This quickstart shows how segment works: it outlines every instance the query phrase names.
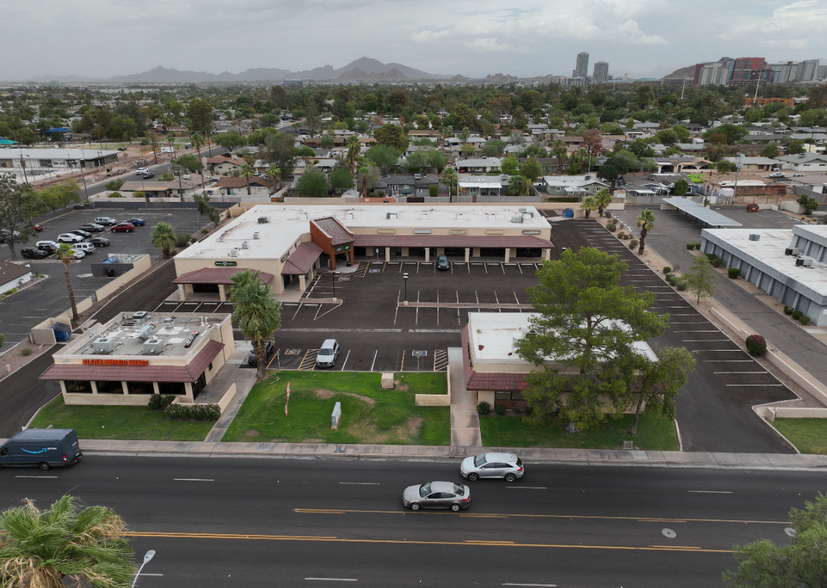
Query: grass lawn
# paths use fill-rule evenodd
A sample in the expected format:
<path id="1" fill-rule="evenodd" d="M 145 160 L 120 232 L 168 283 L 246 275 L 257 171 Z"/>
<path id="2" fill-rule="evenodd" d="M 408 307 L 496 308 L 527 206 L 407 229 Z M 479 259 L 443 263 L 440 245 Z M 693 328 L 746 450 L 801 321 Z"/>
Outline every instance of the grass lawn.
<path id="1" fill-rule="evenodd" d="M 815 418 L 791 419 L 780 418 L 775 420 L 774 424 L 775 428 L 794 444 L 799 451 L 804 454 L 827 454 L 827 420 Z"/>
<path id="2" fill-rule="evenodd" d="M 277 373 L 254 386 L 224 437 L 221 441 L 292 442 L 438 445 L 450 445 L 450 420 L 449 407 L 416 407 L 415 393 L 447 394 L 447 382 L 445 373 L 406 373 L 396 376 L 399 385 L 394 390 L 380 391 L 380 373 L 318 372 L 291 372 Z M 330 430 L 331 414 L 337 400 L 342 404 L 342 416 L 338 430 Z M 289 420 L 285 415 L 285 390 L 290 382 Z"/>
<path id="3" fill-rule="evenodd" d="M 65 405 L 61 395 L 41 410 L 31 427 L 44 428 L 51 424 L 56 428 L 74 428 L 79 438 L 96 439 L 140 440 L 203 441 L 215 423 L 209 422 L 179 421 L 170 421 L 162 411 L 154 411 L 146 407 L 124 406 L 89 406 Z"/>
<path id="4" fill-rule="evenodd" d="M 566 422 L 554 419 L 541 422 L 524 422 L 521 417 L 511 417 L 488 416 L 480 418 L 483 445 L 491 447 L 542 447 L 567 448 L 622 449 L 623 441 L 634 440 L 635 447 L 644 450 L 679 450 L 679 445 L 673 421 L 668 418 L 643 414 L 640 418 L 636 437 L 632 438 L 629 434 L 634 419 L 633 415 L 625 415 L 616 420 L 610 420 L 602 424 L 574 434 L 567 433 L 564 429 Z"/>

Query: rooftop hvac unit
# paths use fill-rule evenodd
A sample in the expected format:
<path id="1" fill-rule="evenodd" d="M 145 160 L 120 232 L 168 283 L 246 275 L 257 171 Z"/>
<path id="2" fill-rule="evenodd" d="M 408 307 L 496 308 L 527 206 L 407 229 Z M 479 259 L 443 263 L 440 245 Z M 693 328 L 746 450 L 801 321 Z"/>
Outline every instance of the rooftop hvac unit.
<path id="1" fill-rule="evenodd" d="M 527 208 L 525 207 L 520 207 L 518 209 L 520 213 L 525 213 L 527 212 Z"/>
<path id="2" fill-rule="evenodd" d="M 253 234 L 253 238 L 254 240 L 258 240 L 259 238 L 259 232 L 254 232 Z"/>
<path id="3" fill-rule="evenodd" d="M 793 249 L 791 248 L 786 248 L 785 251 L 785 255 L 792 255 Z"/>
<path id="4" fill-rule="evenodd" d="M 521 214 L 520 216 L 512 216 L 511 221 L 513 223 L 521 223 L 523 222 L 523 218 Z"/>
<path id="5" fill-rule="evenodd" d="M 228 252 L 231 257 L 237 257 L 238 255 L 238 250 L 237 248 L 234 248 Z"/>
<path id="6" fill-rule="evenodd" d="M 794 256 L 796 256 L 800 255 L 800 249 L 798 248 L 792 248 L 792 253 L 790 253 Z"/>
<path id="7" fill-rule="evenodd" d="M 161 339 L 157 338 L 153 338 L 146 340 L 143 344 L 143 349 L 144 353 L 152 355 L 156 355 L 161 353 L 164 349 L 166 345 L 165 341 Z"/>
<path id="8" fill-rule="evenodd" d="M 146 311 L 138 311 L 134 313 L 133 313 L 132 317 L 135 322 L 137 323 L 141 323 L 146 321 L 149 317 L 148 312 Z"/>
<path id="9" fill-rule="evenodd" d="M 93 343 L 93 349 L 95 354 L 108 354 L 114 351 L 115 345 L 115 341 L 110 338 L 102 337 L 97 339 Z"/>
<path id="10" fill-rule="evenodd" d="M 803 261 L 803 266 L 806 267 L 811 267 L 814 260 L 810 257 L 805 257 L 801 260 Z"/>
<path id="11" fill-rule="evenodd" d="M 164 320 L 165 325 L 171 325 L 174 321 L 175 320 L 174 317 L 165 317 Z"/>
<path id="12" fill-rule="evenodd" d="M 803 266 L 804 264 L 804 259 L 802 258 L 797 258 L 795 262 L 795 265 L 798 266 Z"/>
<path id="13" fill-rule="evenodd" d="M 136 337 L 144 341 L 151 338 L 151 333 L 155 330 L 155 326 L 149 323 L 136 332 Z"/>
<path id="14" fill-rule="evenodd" d="M 249 246 L 247 241 L 243 241 L 242 244 L 241 249 L 245 250 L 248 249 Z"/>
<path id="15" fill-rule="evenodd" d="M 269 222 L 269 218 L 265 216 L 262 216 L 258 217 L 258 223 L 261 224 L 265 224 Z"/>
<path id="16" fill-rule="evenodd" d="M 760 239 L 760 234 L 750 234 L 749 236 L 749 240 L 752 241 L 759 241 Z"/>
<path id="17" fill-rule="evenodd" d="M 393 219 L 393 220 L 397 219 L 397 213 L 393 212 L 389 212 L 387 213 L 386 214 L 386 219 L 389 220 Z"/>
<path id="18" fill-rule="evenodd" d="M 532 212 L 523 212 L 522 216 L 525 218 L 532 218 L 534 217 L 534 213 Z"/>

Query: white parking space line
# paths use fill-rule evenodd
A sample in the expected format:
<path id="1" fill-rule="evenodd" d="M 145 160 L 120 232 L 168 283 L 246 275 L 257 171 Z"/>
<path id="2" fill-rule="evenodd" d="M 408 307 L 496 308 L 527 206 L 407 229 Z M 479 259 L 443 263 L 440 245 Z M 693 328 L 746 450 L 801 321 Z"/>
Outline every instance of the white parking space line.
<path id="1" fill-rule="evenodd" d="M 58 476 L 44 476 L 16 475 L 15 478 L 26 479 L 58 479 Z"/>
<path id="2" fill-rule="evenodd" d="M 154 577 L 162 577 L 165 575 L 162 573 L 151 573 L 141 572 L 140 576 L 143 577 L 151 576 Z"/>
<path id="3" fill-rule="evenodd" d="M 373 372 L 374 370 L 375 365 L 377 356 L 378 354 L 378 350 L 376 350 L 374 354 L 373 360 L 371 364 L 371 368 L 370 371 Z"/>
<path id="4" fill-rule="evenodd" d="M 741 371 L 742 372 L 735 371 L 732 371 L 728 372 L 713 372 L 713 375 L 739 374 L 766 374 L 769 372 L 763 371 L 745 371 L 747 372 Z"/>
<path id="5" fill-rule="evenodd" d="M 703 490 L 689 490 L 686 492 L 691 493 L 695 493 L 716 494 L 733 494 L 733 492 L 731 491 L 725 491 Z"/>
<path id="6" fill-rule="evenodd" d="M 727 387 L 783 387 L 783 384 L 726 384 Z"/>
<path id="7" fill-rule="evenodd" d="M 205 479 L 185 478 L 174 478 L 174 481 L 178 481 L 199 482 L 213 482 L 216 480 L 212 479 Z"/>
<path id="8" fill-rule="evenodd" d="M 331 581 L 352 582 L 357 582 L 359 579 L 341 578 L 318 578 L 310 577 L 304 579 L 307 581 Z"/>
<path id="9" fill-rule="evenodd" d="M 709 360 L 702 360 L 703 363 L 754 363 L 754 360 L 750 359 L 729 360 L 715 359 Z"/>
<path id="10" fill-rule="evenodd" d="M 513 489 L 517 489 L 536 490 L 547 490 L 547 487 L 539 487 L 519 486 L 506 486 L 506 488 Z"/>
<path id="11" fill-rule="evenodd" d="M 349 349 L 344 360 L 340 371 L 345 371 L 345 367 L 349 358 L 350 352 L 350 350 Z"/>
<path id="12" fill-rule="evenodd" d="M 533 587 L 537 587 L 556 588 L 557 584 L 549 584 L 527 583 L 503 583 L 502 586 L 510 586 Z"/>
<path id="13" fill-rule="evenodd" d="M 370 482 L 339 482 L 339 484 L 344 485 L 380 485 L 380 483 Z"/>

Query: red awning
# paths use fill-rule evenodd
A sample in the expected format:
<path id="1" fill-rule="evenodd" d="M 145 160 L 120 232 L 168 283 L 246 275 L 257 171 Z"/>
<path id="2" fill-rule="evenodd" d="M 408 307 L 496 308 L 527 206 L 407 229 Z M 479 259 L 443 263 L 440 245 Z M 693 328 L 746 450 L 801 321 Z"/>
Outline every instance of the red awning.
<path id="1" fill-rule="evenodd" d="M 285 263 L 281 273 L 284 275 L 304 275 L 308 273 L 323 251 L 319 246 L 311 242 L 303 243 L 293 252 Z"/>

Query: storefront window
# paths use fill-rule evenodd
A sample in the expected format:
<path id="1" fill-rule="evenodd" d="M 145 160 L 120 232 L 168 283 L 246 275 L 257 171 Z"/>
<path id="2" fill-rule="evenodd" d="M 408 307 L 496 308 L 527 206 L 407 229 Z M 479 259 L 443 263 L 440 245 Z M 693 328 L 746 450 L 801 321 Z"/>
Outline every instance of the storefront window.
<path id="1" fill-rule="evenodd" d="M 93 393 L 92 386 L 90 381 L 64 381 L 67 393 Z"/>
<path id="2" fill-rule="evenodd" d="M 99 394 L 124 394 L 123 386 L 122 382 L 118 381 L 97 381 L 96 384 L 97 390 Z"/>
<path id="3" fill-rule="evenodd" d="M 127 389 L 130 394 L 154 394 L 154 388 L 153 383 L 149 382 L 127 382 Z"/>
<path id="4" fill-rule="evenodd" d="M 186 388 L 184 383 L 176 382 L 158 382 L 159 390 L 160 395 L 186 395 Z"/>

